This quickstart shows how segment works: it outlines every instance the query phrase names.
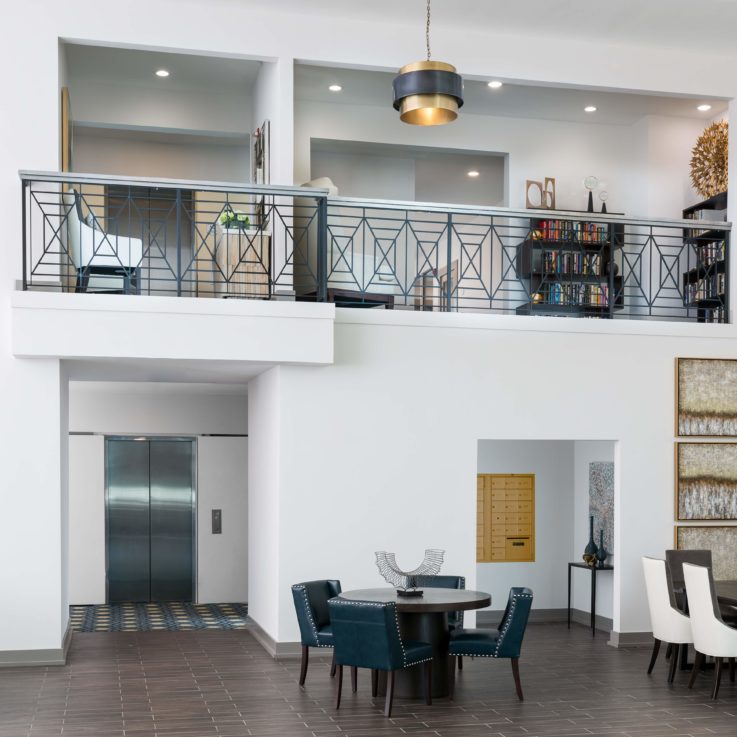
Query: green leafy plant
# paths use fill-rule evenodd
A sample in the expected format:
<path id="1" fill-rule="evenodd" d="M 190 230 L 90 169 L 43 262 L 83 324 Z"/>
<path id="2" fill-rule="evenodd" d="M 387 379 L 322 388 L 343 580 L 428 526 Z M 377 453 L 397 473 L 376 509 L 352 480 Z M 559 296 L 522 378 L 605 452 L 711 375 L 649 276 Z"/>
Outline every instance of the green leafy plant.
<path id="1" fill-rule="evenodd" d="M 221 214 L 217 220 L 224 229 L 247 229 L 250 225 L 250 220 L 249 216 L 241 211 L 227 208 Z"/>

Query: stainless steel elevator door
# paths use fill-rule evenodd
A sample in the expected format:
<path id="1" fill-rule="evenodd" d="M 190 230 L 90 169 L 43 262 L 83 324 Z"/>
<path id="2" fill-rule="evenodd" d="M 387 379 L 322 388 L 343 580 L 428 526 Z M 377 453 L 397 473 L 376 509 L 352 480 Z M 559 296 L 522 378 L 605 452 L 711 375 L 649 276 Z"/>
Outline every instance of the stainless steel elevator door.
<path id="1" fill-rule="evenodd" d="M 144 440 L 108 438 L 106 442 L 107 598 L 109 603 L 135 601 L 193 601 L 194 551 L 194 440 L 166 439 Z"/>

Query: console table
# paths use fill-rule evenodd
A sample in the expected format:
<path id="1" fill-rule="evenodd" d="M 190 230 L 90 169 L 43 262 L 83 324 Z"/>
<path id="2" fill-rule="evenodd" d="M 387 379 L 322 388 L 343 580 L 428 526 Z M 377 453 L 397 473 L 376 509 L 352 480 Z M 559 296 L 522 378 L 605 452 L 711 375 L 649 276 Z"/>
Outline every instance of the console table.
<path id="1" fill-rule="evenodd" d="M 596 631 L 595 627 L 596 605 L 596 583 L 597 571 L 614 571 L 613 565 L 607 565 L 590 567 L 584 562 L 568 562 L 568 589 L 567 612 L 567 621 L 569 630 L 571 625 L 571 573 L 573 568 L 581 568 L 591 571 L 591 622 L 592 636 L 595 636 Z"/>

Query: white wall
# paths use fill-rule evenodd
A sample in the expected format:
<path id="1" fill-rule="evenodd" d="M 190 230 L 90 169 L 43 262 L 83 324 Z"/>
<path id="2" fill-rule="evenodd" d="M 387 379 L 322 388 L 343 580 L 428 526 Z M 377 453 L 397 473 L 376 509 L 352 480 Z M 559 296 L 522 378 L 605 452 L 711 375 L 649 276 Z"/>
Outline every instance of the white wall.
<path id="1" fill-rule="evenodd" d="M 239 89 L 235 94 L 201 88 L 178 87 L 164 83 L 155 89 L 137 86 L 96 82 L 83 78 L 70 78 L 70 99 L 74 121 L 105 126 L 183 130 L 205 132 L 248 133 L 253 109 L 251 96 Z"/>
<path id="2" fill-rule="evenodd" d="M 93 432 L 107 434 L 170 434 L 189 435 L 212 434 L 247 434 L 248 398 L 243 386 L 173 383 L 75 381 L 70 384 L 70 432 Z"/>
<path id="3" fill-rule="evenodd" d="M 289 574 L 281 573 L 281 558 L 283 546 L 281 523 L 281 483 L 283 456 L 281 450 L 282 439 L 281 434 L 289 425 L 282 423 L 281 367 L 275 367 L 249 381 L 249 454 L 248 477 L 249 498 L 248 519 L 248 542 L 249 616 L 275 640 L 279 640 L 280 624 L 285 598 L 289 597 L 291 606 L 291 593 L 288 589 Z M 331 537 L 314 535 L 314 529 L 307 525 L 298 529 L 289 542 L 305 561 L 311 556 L 311 541 Z M 316 529 L 324 529 L 323 519 L 321 524 Z M 308 580 L 299 578 L 291 581 Z"/>
<path id="4" fill-rule="evenodd" d="M 558 609 L 566 606 L 566 579 L 571 537 L 573 533 L 573 500 L 574 488 L 573 465 L 574 442 L 569 440 L 554 441 L 522 440 L 479 440 L 478 445 L 478 473 L 535 474 L 535 561 L 528 563 L 478 563 L 476 570 L 476 588 L 492 593 L 492 610 L 499 610 L 505 607 L 509 590 L 513 586 L 527 586 L 534 591 L 533 608 Z"/>
<path id="5" fill-rule="evenodd" d="M 507 167 L 508 186 L 507 205 L 522 209 L 525 204 L 525 183 L 527 179 L 540 181 L 547 176 L 556 178 L 556 204 L 559 209 L 586 210 L 587 193 L 582 184 L 584 177 L 595 174 L 609 194 L 607 210 L 635 217 L 680 217 L 682 208 L 697 201 L 688 184 L 690 151 L 703 124 L 690 119 L 652 117 L 634 126 L 594 124 L 463 114 L 453 125 L 421 129 L 401 123 L 391 107 L 297 101 L 295 108 L 295 182 L 301 183 L 311 178 L 310 141 L 314 138 L 352 141 L 431 146 L 461 150 L 478 150 L 508 154 Z M 596 200 L 595 209 L 600 210 L 602 203 Z M 645 191 L 638 190 L 644 180 Z"/>
<path id="6" fill-rule="evenodd" d="M 197 517 L 198 521 L 197 540 L 197 601 L 203 603 L 248 602 L 248 506 L 247 479 L 248 439 L 243 437 L 200 437 L 197 441 Z M 222 509 L 222 534 L 212 534 L 212 509 Z"/>
<path id="7" fill-rule="evenodd" d="M 142 177 L 151 177 L 243 183 L 250 181 L 249 143 L 245 141 L 230 143 L 194 143 L 185 136 L 180 136 L 176 139 L 156 140 L 145 140 L 128 137 L 123 131 L 114 137 L 107 131 L 103 136 L 91 129 L 75 128 L 74 139 L 74 169 L 79 172 Z"/>
<path id="8" fill-rule="evenodd" d="M 105 603 L 105 569 L 104 434 L 152 435 L 161 434 L 186 436 L 213 433 L 225 434 L 246 433 L 248 420 L 247 397 L 242 386 L 116 382 L 70 382 L 70 431 L 99 434 L 95 435 L 71 435 L 70 440 L 69 467 L 70 491 L 70 584 L 69 601 L 73 604 Z M 248 536 L 247 467 L 248 446 L 246 437 L 205 437 L 197 437 L 197 602 L 247 602 L 248 592 L 247 565 Z M 211 531 L 211 511 L 214 507 L 223 509 L 223 534 L 214 536 Z"/>
<path id="9" fill-rule="evenodd" d="M 572 540 L 571 561 L 581 561 L 584 549 L 589 539 L 589 464 L 593 462 L 615 462 L 615 452 L 614 443 L 609 441 L 575 441 L 574 446 L 574 482 L 575 492 L 573 534 Z M 613 572 L 603 572 L 597 575 L 597 593 L 596 610 L 597 616 L 613 618 Z M 591 612 L 590 587 L 590 574 L 584 571 L 574 569 L 572 573 L 572 606 L 582 611 Z M 616 557 L 610 557 L 607 563 L 616 564 Z M 595 542 L 599 544 L 598 531 L 594 530 Z M 618 521 L 615 511 L 615 527 Z M 615 466 L 615 478 L 618 471 Z"/>
<path id="10" fill-rule="evenodd" d="M 59 114 L 58 39 L 276 59 L 284 71 L 276 146 L 282 161 L 272 181 L 292 184 L 291 151 L 290 64 L 296 59 L 397 70 L 406 60 L 408 34 L 417 32 L 416 22 L 387 23 L 384 16 L 360 22 L 347 15 L 328 20 L 308 5 L 287 24 L 278 3 L 217 1 L 189 5 L 185 14 L 176 0 L 130 0 L 124 13 L 102 10 L 99 1 L 73 0 L 63 4 L 29 0 L 5 14 L 3 59 L 14 72 L 7 78 L 3 97 L 14 114 L 0 117 L 0 168 L 0 202 L 18 203 L 18 170 L 59 170 Z M 18 360 L 10 356 L 11 323 L 5 315 L 0 324 L 0 380 L 4 389 L 0 402 L 0 463 L 7 488 L 25 490 L 23 494 L 5 495 L 0 520 L 0 558 L 16 563 L 1 570 L 0 650 L 59 648 L 64 627 L 60 563 L 62 477 L 59 414 L 60 389 L 57 359 Z M 585 416 L 593 397 L 601 397 L 601 385 L 609 385 L 620 404 L 613 413 L 611 437 L 621 437 L 622 487 L 640 496 L 623 499 L 623 511 L 635 520 L 630 532 L 636 542 L 631 554 L 654 553 L 672 541 L 670 488 L 672 459 L 672 387 L 670 383 L 673 355 L 733 355 L 733 332 L 700 326 L 700 338 L 685 330 L 665 340 L 611 338 L 573 341 L 580 347 L 564 364 L 566 375 L 555 365 L 553 372 L 561 385 L 590 362 L 599 345 L 603 354 L 619 351 L 594 378 L 584 376 L 581 398 L 566 405 L 569 418 L 581 417 L 589 438 L 599 432 Z M 541 29 L 533 53 L 519 53 L 531 43 L 523 31 L 494 28 L 447 27 L 443 31 L 443 51 L 466 75 L 683 94 L 737 96 L 733 60 L 708 47 L 670 48 L 608 42 L 606 29 L 564 42 Z M 473 400 L 456 376 L 483 367 L 514 380 L 515 370 L 495 368 L 496 353 L 488 351 L 480 365 L 478 346 L 465 355 L 465 331 L 450 339 L 443 330 L 438 368 L 425 352 L 426 364 L 413 366 L 421 377 L 429 364 L 433 382 L 425 385 L 423 400 L 404 405 L 408 412 L 389 433 L 402 443 L 416 431 L 418 416 L 434 427 L 438 421 L 426 399 L 450 381 L 462 390 L 473 419 L 442 410 L 440 427 L 462 428 L 448 448 L 431 437 L 426 449 L 409 457 L 415 469 L 429 457 L 448 459 L 452 467 L 434 475 L 421 473 L 436 497 L 473 480 L 476 462 L 475 439 L 506 430 L 495 421 L 497 407 L 487 405 L 485 386 L 475 379 Z M 3 212 L 8 246 L 0 251 L 0 303 L 6 306 L 22 271 L 20 207 L 10 205 Z M 625 590 L 621 625 L 629 629 L 644 626 L 637 610 L 643 595 L 632 556 L 622 562 L 630 588 Z M 322 428 L 308 450 L 323 452 L 341 416 L 333 403 L 327 416 L 315 411 Z M 508 397 L 500 397 L 501 418 L 530 427 L 539 415 L 529 407 L 516 419 Z M 383 345 L 371 337 L 364 345 L 347 345 L 348 356 L 381 356 Z M 248 33 L 202 33 L 218 15 L 227 15 L 230 26 L 248 28 Z M 331 473 L 330 490 L 336 491 L 336 473 L 345 480 L 356 467 L 355 451 Z M 370 534 L 357 559 L 340 565 L 346 575 L 353 573 L 377 537 Z M 570 343 L 545 334 L 539 337 L 550 356 Z M 510 347 L 523 323 L 516 323 L 493 344 Z M 324 571 L 333 564 L 335 540 L 329 556 L 322 551 L 313 566 Z M 531 367 L 541 360 L 536 340 L 523 350 Z M 737 181 L 737 139 L 732 138 L 730 180 Z M 288 370 L 323 381 L 335 371 Z M 375 379 L 365 374 L 359 404 L 363 405 Z M 584 172 L 608 176 L 594 156 Z M 310 398 L 308 385 L 300 394 L 317 411 L 323 397 Z M 473 568 L 473 552 L 448 562 Z M 284 563 L 285 576 L 302 572 L 293 559 Z M 657 535 L 637 521 L 643 517 L 657 520 Z M 474 530 L 462 530 L 451 542 L 473 540 Z M 422 540 L 406 540 L 406 552 L 413 557 Z M 531 160 L 529 170 L 544 177 L 543 162 Z M 396 382 L 387 364 L 381 371 L 389 386 Z M 356 388 L 341 381 L 345 396 L 352 398 Z M 405 489 L 412 480 L 404 474 L 395 488 Z M 373 492 L 359 476 L 358 493 Z M 275 617 L 281 603 L 264 604 Z M 305 420 L 298 421 L 297 435 L 304 438 Z M 17 521 L 33 517 L 32 530 Z M 96 350 L 106 356 L 112 348 L 107 344 Z M 737 214 L 737 201 L 732 197 L 730 211 Z M 465 425 L 479 424 L 466 437 Z M 737 114 L 737 103 L 731 102 L 729 115 Z M 426 430 L 422 427 L 417 441 L 425 442 Z M 419 133 L 406 127 L 407 138 Z M 566 437 L 581 437 L 567 428 Z M 232 323 L 223 313 L 217 321 Z M 471 508 L 459 510 L 472 518 Z M 323 424 L 333 424 L 329 436 Z"/>
<path id="11" fill-rule="evenodd" d="M 69 439 L 69 478 L 70 500 L 69 537 L 69 604 L 105 604 L 105 500 L 104 493 L 105 477 L 104 454 L 104 437 L 100 435 L 71 435 Z"/>
<path id="12" fill-rule="evenodd" d="M 396 199 L 401 200 L 413 200 L 415 196 L 415 162 L 408 158 L 381 156 L 365 154 L 316 150 L 312 155 L 308 180 L 329 176 L 338 189 L 340 196 L 351 197 Z"/>

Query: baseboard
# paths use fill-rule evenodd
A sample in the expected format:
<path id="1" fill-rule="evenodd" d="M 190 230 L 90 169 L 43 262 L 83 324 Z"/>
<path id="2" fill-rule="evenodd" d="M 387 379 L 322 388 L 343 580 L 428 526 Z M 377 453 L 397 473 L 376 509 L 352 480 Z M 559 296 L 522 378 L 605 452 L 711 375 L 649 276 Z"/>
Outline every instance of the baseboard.
<path id="1" fill-rule="evenodd" d="M 539 608 L 530 610 L 529 622 L 534 623 L 542 623 L 563 622 L 567 621 L 567 609 L 541 609 Z M 487 627 L 496 628 L 505 612 L 502 610 L 483 610 L 476 613 L 477 625 L 482 628 Z"/>
<path id="2" fill-rule="evenodd" d="M 52 666 L 65 665 L 73 634 L 71 624 L 69 622 L 60 648 L 31 650 L 14 650 L 0 651 L 0 668 L 30 666 Z"/>
<path id="3" fill-rule="evenodd" d="M 622 633 L 612 630 L 610 633 L 610 639 L 607 644 L 613 647 L 620 648 L 652 647 L 653 643 L 653 636 L 651 632 L 630 632 Z"/>
<path id="4" fill-rule="evenodd" d="M 256 622 L 251 617 L 251 622 L 249 623 L 248 630 L 272 658 L 279 660 L 297 658 L 301 657 L 301 642 L 277 642 Z"/>

